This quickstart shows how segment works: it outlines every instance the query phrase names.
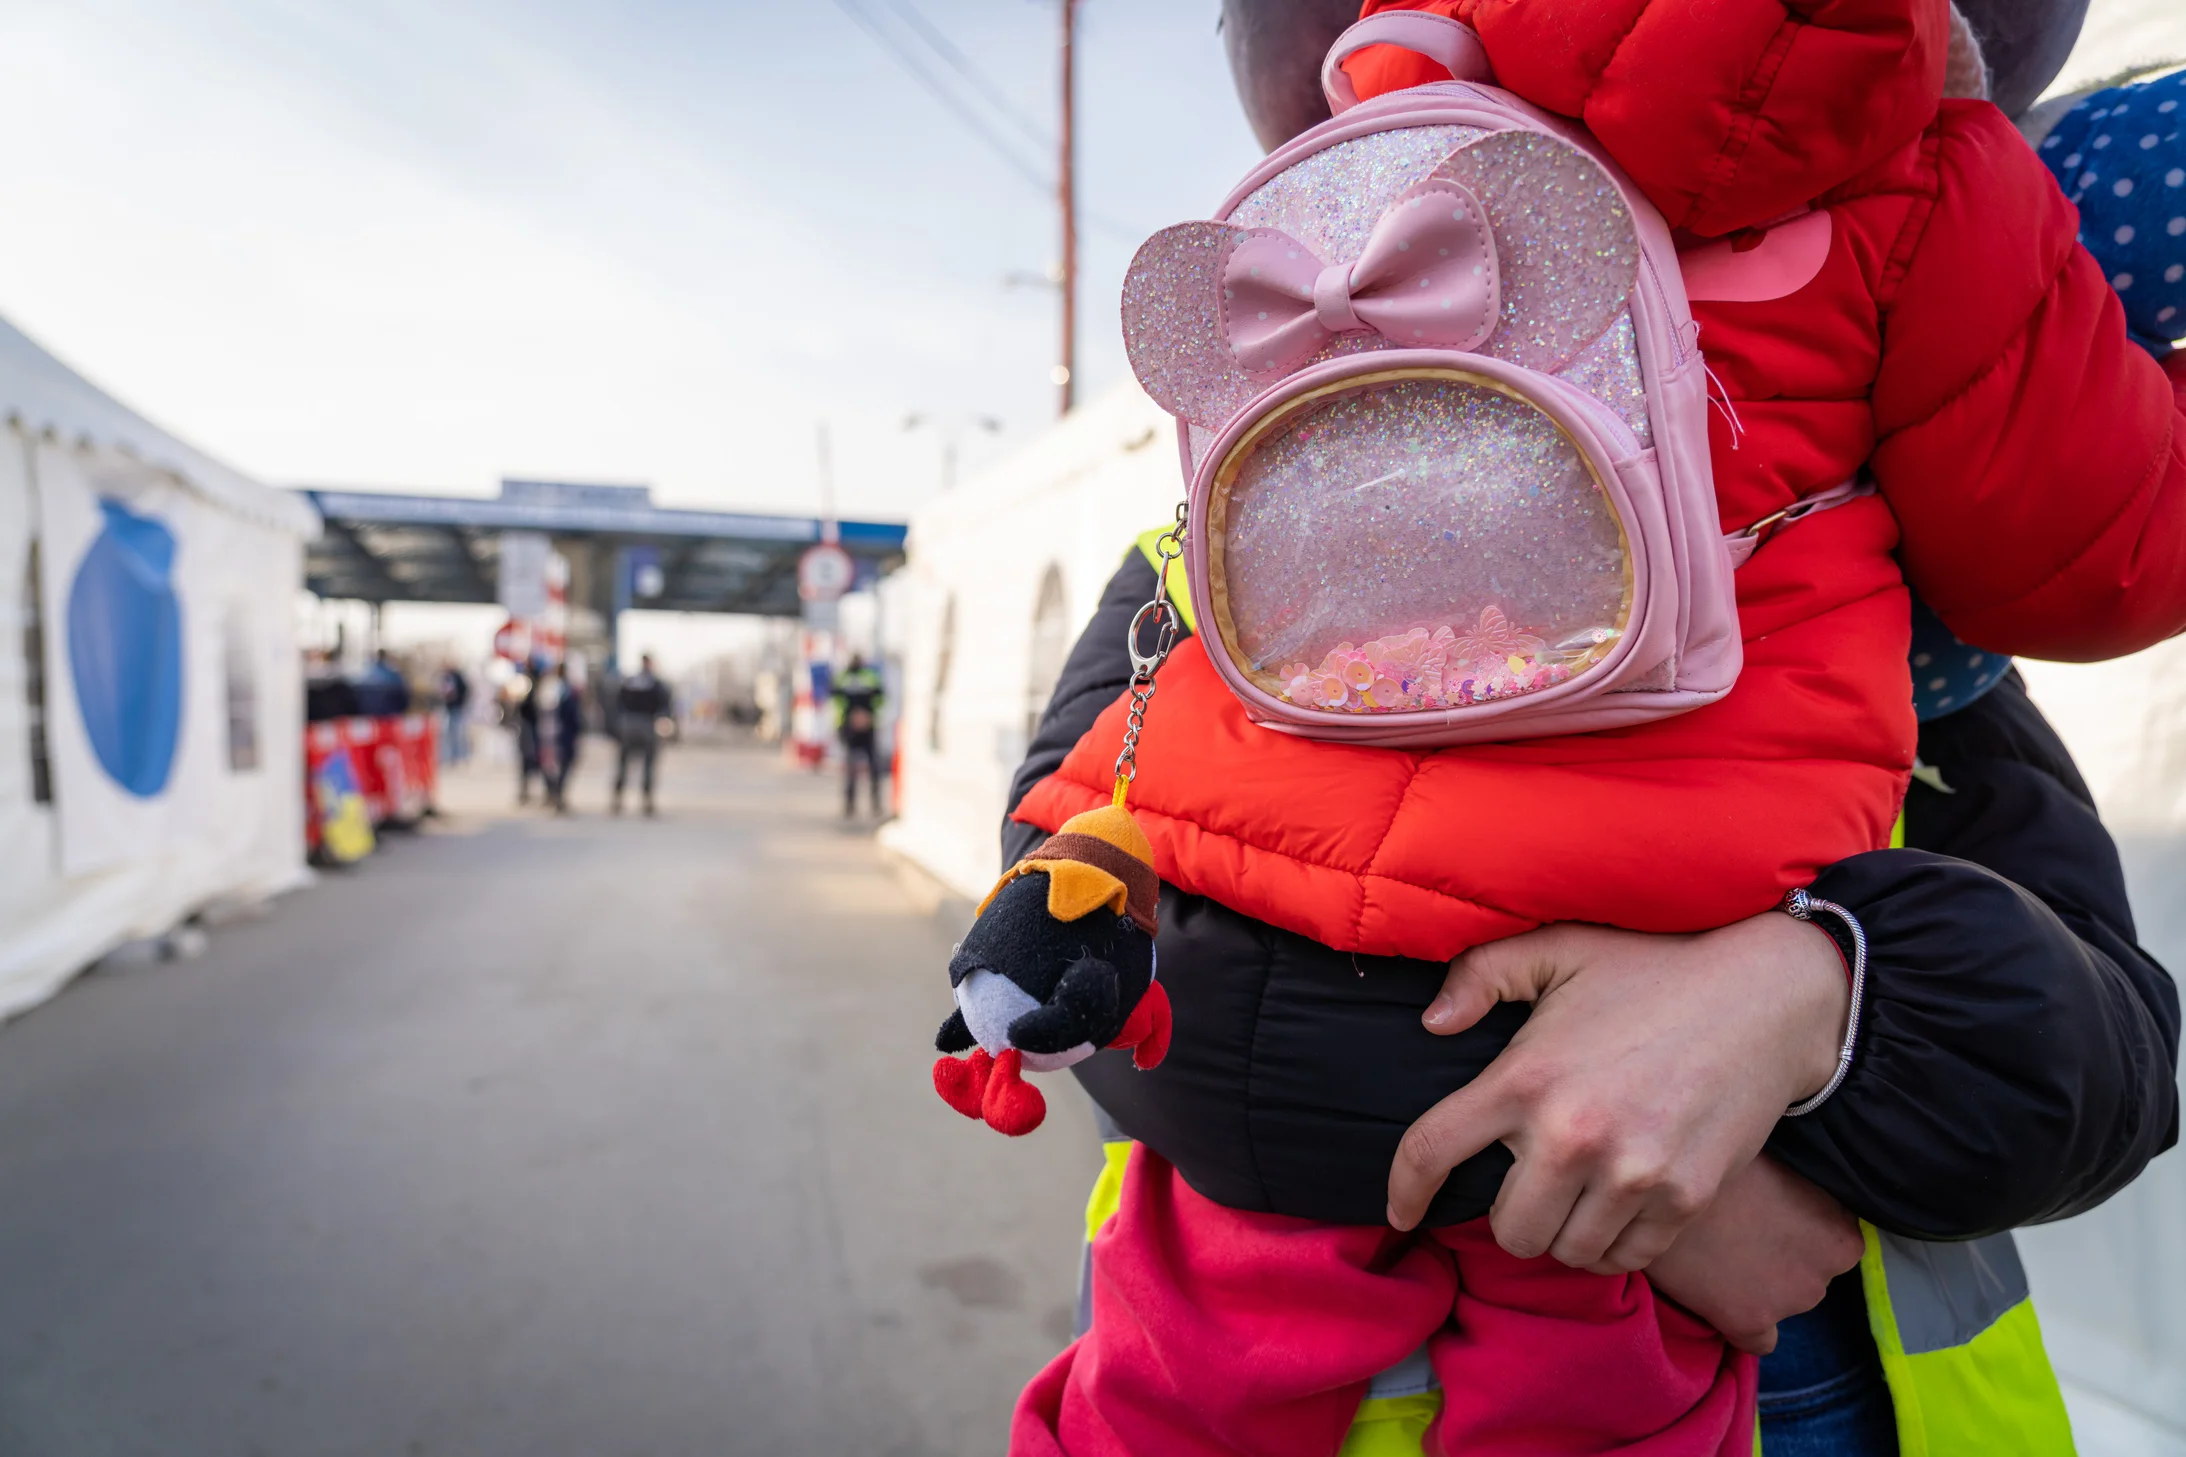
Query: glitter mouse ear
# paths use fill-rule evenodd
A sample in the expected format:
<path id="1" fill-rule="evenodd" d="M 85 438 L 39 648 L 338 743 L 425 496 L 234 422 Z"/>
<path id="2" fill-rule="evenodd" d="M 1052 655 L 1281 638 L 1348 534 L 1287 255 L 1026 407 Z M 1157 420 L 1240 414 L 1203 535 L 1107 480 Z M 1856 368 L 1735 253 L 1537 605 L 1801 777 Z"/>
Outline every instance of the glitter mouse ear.
<path id="1" fill-rule="evenodd" d="M 1313 358 L 1393 346 L 1466 348 L 1546 373 L 1561 369 L 1599 338 L 1625 308 L 1638 271 L 1639 249 L 1631 214 L 1615 181 L 1590 155 L 1557 137 L 1523 129 L 1488 135 L 1447 155 L 1431 176 L 1390 201 L 1356 265 L 1370 275 L 1403 267 L 1395 261 L 1417 229 L 1407 210 L 1448 192 L 1460 206 L 1451 216 L 1479 233 L 1446 243 L 1443 255 L 1470 240 L 1495 250 L 1483 305 L 1498 322 L 1486 341 L 1473 346 L 1454 338 L 1414 346 L 1416 317 L 1390 335 L 1384 279 L 1349 274 L 1359 291 L 1345 304 L 1356 316 L 1328 325 L 1325 343 L 1314 331 L 1313 320 L 1327 317 L 1318 281 L 1323 266 L 1304 245 L 1278 232 L 1211 222 L 1184 223 L 1156 233 L 1138 252 L 1124 281 L 1122 320 L 1128 357 L 1140 384 L 1169 413 L 1209 431 L 1224 426 L 1267 385 Z M 1261 321 L 1273 320 L 1255 334 L 1252 319 L 1228 314 L 1233 286 Z M 1392 251 L 1377 260 L 1374 240 L 1386 231 Z M 1298 315 L 1298 338 L 1289 338 L 1289 315 Z"/>
<path id="2" fill-rule="evenodd" d="M 1228 342 L 1223 313 L 1223 270 L 1230 253 L 1249 230 L 1204 220 L 1176 225 L 1155 234 L 1139 249 L 1127 274 L 1122 297 L 1122 323 L 1128 359 L 1143 389 L 1170 414 L 1207 429 L 1220 428 L 1265 384 L 1244 372 Z"/>
<path id="3" fill-rule="evenodd" d="M 1502 322 L 1478 352 L 1546 373 L 1556 373 L 1599 337 L 1625 308 L 1637 277 L 1639 246 L 1631 214 L 1615 181 L 1594 158 L 1557 136 L 1512 129 L 1483 137 L 1449 154 L 1432 175 L 1461 184 L 1479 198 L 1492 225 L 1500 274 Z"/>

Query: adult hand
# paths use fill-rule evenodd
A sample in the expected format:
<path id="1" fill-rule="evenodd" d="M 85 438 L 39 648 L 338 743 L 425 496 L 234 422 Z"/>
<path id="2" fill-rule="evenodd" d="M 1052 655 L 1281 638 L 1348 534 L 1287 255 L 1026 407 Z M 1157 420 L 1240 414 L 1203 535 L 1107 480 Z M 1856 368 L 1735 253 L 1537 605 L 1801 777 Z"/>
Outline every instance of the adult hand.
<path id="1" fill-rule="evenodd" d="M 1454 960 L 1442 991 L 1423 1016 L 1429 1030 L 1448 1035 L 1471 1026 L 1498 1001 L 1532 1001 L 1538 1007 L 1512 1042 L 1479 1077 L 1429 1110 L 1406 1132 L 1392 1166 L 1388 1218 L 1399 1230 L 1415 1227 L 1451 1168 L 1500 1140 L 1517 1156 L 1490 1213 L 1499 1245 L 1524 1259 L 1548 1252 L 1568 1265 L 1605 1271 L 1644 1269 L 1708 1205 L 1727 1175 L 1751 1162 L 1785 1108 L 1818 1092 L 1834 1072 L 1850 998 L 1842 960 L 1824 931 L 1771 911 L 1701 935 L 1651 935 L 1567 922 L 1477 948 Z"/>
<path id="2" fill-rule="evenodd" d="M 1819 1305 L 1832 1278 L 1857 1265 L 1865 1247 L 1857 1221 L 1829 1195 L 1764 1155 L 1729 1176 L 1716 1198 L 1646 1269 L 1652 1286 L 1713 1326 L 1737 1348 L 1759 1355 L 1775 1349 L 1778 1322 Z"/>

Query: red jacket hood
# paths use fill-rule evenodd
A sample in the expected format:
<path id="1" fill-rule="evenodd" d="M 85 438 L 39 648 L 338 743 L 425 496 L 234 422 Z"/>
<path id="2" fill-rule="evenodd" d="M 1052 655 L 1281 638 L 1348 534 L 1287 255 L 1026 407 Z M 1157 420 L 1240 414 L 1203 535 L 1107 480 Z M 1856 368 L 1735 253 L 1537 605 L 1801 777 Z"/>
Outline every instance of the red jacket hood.
<path id="1" fill-rule="evenodd" d="M 1920 136 L 1939 112 L 1948 47 L 1948 0 L 1366 0 L 1363 14 L 1407 8 L 1454 16 L 1479 32 L 1501 86 L 1544 109 L 1583 121 L 1674 227 L 1713 237 L 1792 213 L 1892 156 Z M 1361 98 L 1446 77 L 1431 61 L 1378 46 L 1346 65 Z"/>

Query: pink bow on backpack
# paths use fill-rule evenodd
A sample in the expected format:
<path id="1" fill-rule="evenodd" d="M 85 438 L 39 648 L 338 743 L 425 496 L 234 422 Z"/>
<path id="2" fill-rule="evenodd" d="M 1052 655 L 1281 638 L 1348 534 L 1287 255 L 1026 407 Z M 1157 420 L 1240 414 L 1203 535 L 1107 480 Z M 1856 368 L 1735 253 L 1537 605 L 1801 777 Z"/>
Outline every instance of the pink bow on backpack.
<path id="1" fill-rule="evenodd" d="M 1224 322 L 1229 345 L 1240 366 L 1254 376 L 1288 372 L 1344 333 L 1377 332 L 1397 345 L 1472 350 L 1493 334 L 1501 305 L 1494 239 L 1484 210 L 1467 188 L 1446 179 L 1430 179 L 1401 194 L 1375 224 L 1356 263 L 1327 265 L 1303 244 L 1279 231 L 1255 228 L 1236 241 L 1223 266 Z"/>

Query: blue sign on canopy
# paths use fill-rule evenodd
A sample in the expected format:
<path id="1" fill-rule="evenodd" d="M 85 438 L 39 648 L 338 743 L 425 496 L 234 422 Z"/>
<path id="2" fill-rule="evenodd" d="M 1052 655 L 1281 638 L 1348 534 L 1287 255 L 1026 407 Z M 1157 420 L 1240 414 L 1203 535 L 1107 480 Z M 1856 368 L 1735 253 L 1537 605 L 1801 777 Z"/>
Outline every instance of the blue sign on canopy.
<path id="1" fill-rule="evenodd" d="M 100 500 L 105 525 L 83 557 L 69 591 L 67 633 L 72 678 L 87 737 L 102 769 L 127 792 L 145 799 L 160 794 L 169 780 L 179 739 L 184 671 L 180 604 L 171 579 L 177 546 L 172 530 L 154 517 L 135 514 L 115 500 Z"/>

